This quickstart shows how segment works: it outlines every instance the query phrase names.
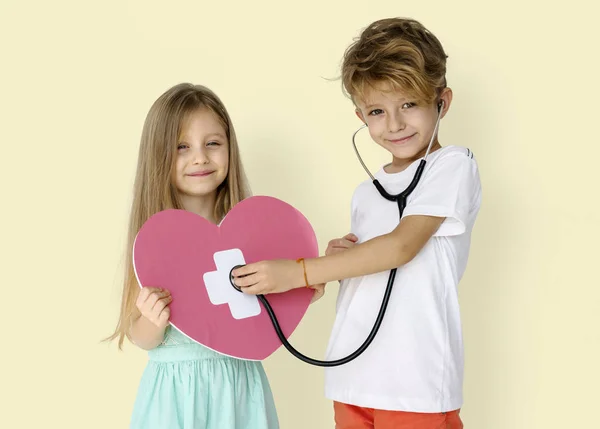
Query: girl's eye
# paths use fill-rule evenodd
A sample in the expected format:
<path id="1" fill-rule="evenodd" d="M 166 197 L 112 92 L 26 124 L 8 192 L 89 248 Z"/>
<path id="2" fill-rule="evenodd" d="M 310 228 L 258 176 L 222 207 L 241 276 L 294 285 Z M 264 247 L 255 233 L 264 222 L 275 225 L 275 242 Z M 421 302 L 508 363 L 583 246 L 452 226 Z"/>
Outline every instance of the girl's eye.
<path id="1" fill-rule="evenodd" d="M 219 142 L 215 141 L 211 141 L 207 143 L 207 145 L 212 146 L 219 146 L 220 144 Z"/>
<path id="2" fill-rule="evenodd" d="M 179 144 L 178 146 L 178 150 L 184 149 L 188 146 L 184 144 L 183 144 Z"/>

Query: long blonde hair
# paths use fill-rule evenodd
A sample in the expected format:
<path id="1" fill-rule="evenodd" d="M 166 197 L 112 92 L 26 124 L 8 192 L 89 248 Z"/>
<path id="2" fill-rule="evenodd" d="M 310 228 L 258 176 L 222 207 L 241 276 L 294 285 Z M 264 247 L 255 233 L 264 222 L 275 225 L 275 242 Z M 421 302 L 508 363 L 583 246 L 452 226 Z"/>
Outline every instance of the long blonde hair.
<path id="1" fill-rule="evenodd" d="M 124 279 L 120 315 L 115 332 L 105 340 L 119 339 L 118 345 L 121 350 L 125 337 L 131 339 L 129 331 L 134 315 L 137 311 L 135 304 L 139 289 L 133 266 L 132 249 L 136 235 L 145 222 L 154 214 L 165 209 L 183 209 L 171 179 L 174 166 L 178 140 L 181 132 L 182 124 L 190 114 L 201 108 L 207 108 L 217 116 L 225 129 L 229 145 L 229 168 L 225 181 L 218 187 L 214 213 L 215 219 L 221 220 L 233 206 L 250 195 L 250 191 L 241 161 L 235 130 L 227 110 L 218 96 L 205 86 L 182 83 L 169 89 L 158 98 L 151 107 L 146 118 L 141 136 L 129 223 L 125 261 Z"/>

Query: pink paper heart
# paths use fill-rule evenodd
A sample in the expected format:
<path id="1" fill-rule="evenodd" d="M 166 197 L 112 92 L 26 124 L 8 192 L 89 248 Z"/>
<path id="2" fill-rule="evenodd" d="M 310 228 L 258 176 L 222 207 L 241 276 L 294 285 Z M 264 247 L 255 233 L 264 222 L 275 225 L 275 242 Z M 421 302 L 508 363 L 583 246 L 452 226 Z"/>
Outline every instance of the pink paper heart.
<path id="1" fill-rule="evenodd" d="M 275 198 L 255 195 L 235 205 L 218 227 L 193 213 L 182 210 L 167 210 L 159 212 L 146 221 L 137 236 L 134 245 L 134 266 L 140 286 L 162 287 L 170 291 L 173 298 L 171 305 L 171 325 L 193 340 L 221 354 L 248 360 L 264 360 L 282 346 L 265 309 L 255 296 L 239 293 L 229 282 L 229 274 L 233 266 L 231 261 L 242 256 L 246 264 L 264 260 L 309 258 L 318 256 L 318 246 L 315 234 L 308 220 L 292 206 Z M 266 296 L 287 339 L 293 333 L 307 310 L 314 291 L 306 287 Z M 217 272 L 215 255 L 227 259 Z"/>

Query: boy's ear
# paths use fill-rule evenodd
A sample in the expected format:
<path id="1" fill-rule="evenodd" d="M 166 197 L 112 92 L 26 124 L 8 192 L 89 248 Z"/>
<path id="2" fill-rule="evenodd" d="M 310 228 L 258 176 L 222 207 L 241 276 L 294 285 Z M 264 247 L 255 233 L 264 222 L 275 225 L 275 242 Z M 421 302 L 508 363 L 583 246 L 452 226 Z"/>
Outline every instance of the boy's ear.
<path id="1" fill-rule="evenodd" d="M 453 98 L 453 93 L 451 89 L 447 87 L 442 90 L 442 92 L 440 95 L 440 101 L 443 101 L 443 109 L 441 113 L 442 118 L 445 116 L 449 109 Z"/>
<path id="2" fill-rule="evenodd" d="M 366 124 L 366 122 L 363 116 L 361 111 L 357 108 L 355 111 L 355 113 L 360 120 L 364 123 Z"/>

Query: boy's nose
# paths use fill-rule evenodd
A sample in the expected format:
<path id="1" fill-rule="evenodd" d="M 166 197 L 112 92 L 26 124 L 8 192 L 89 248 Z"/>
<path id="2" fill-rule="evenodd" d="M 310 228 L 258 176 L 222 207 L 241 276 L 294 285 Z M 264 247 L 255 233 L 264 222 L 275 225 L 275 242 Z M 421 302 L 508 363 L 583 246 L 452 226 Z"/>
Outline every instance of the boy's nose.
<path id="1" fill-rule="evenodd" d="M 401 115 L 393 115 L 388 116 L 388 131 L 391 133 L 397 132 L 403 129 L 405 125 L 404 121 L 402 119 Z"/>

